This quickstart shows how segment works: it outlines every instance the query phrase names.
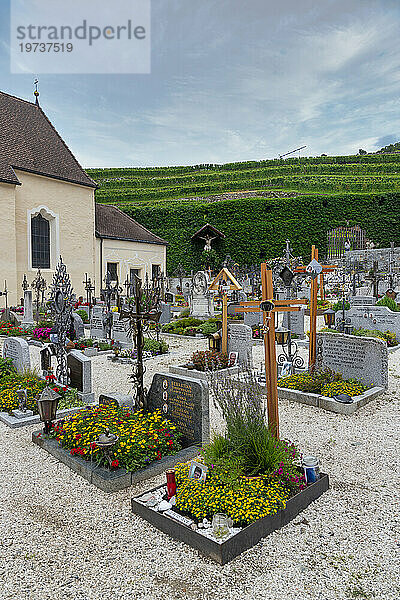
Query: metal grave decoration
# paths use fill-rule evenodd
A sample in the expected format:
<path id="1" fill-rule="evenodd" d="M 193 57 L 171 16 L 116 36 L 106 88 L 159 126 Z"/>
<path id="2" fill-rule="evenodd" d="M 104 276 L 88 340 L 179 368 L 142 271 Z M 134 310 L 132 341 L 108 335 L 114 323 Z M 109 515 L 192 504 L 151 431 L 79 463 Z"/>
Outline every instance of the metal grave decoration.
<path id="1" fill-rule="evenodd" d="M 46 281 L 42 275 L 40 269 L 38 269 L 36 276 L 32 282 L 31 287 L 35 294 L 36 310 L 36 316 L 37 320 L 40 310 L 41 306 L 43 306 L 45 298 L 45 292 L 47 288 L 47 284 Z"/>
<path id="2" fill-rule="evenodd" d="M 70 279 L 65 266 L 60 255 L 60 259 L 55 271 L 50 289 L 50 298 L 51 312 L 54 319 L 54 326 L 52 334 L 52 341 L 57 363 L 56 370 L 56 378 L 58 382 L 64 385 L 68 385 L 69 381 L 67 362 L 67 353 L 66 346 L 67 334 L 71 326 L 71 319 L 73 307 L 73 290 Z"/>
<path id="3" fill-rule="evenodd" d="M 133 297 L 128 304 L 121 311 L 120 316 L 120 320 L 128 319 L 130 331 L 135 343 L 137 354 L 137 359 L 131 377 L 135 387 L 135 403 L 137 408 L 147 408 L 147 391 L 144 386 L 144 374 L 146 370 L 143 363 L 144 333 L 148 331 L 150 323 L 157 323 L 161 315 L 161 308 L 162 283 L 159 278 L 155 279 L 150 283 L 148 277 L 143 288 L 141 280 L 136 274 L 134 277 L 134 292 Z"/>

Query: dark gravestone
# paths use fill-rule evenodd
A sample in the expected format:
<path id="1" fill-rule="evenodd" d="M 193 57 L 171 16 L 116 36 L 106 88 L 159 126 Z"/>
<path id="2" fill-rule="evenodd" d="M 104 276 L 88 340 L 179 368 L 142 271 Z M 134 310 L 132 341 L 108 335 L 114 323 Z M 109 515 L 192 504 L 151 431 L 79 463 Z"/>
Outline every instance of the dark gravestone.
<path id="1" fill-rule="evenodd" d="M 52 357 L 50 350 L 46 347 L 40 351 L 40 355 L 41 369 L 44 375 L 47 375 L 51 366 L 51 355 Z"/>
<path id="2" fill-rule="evenodd" d="M 67 360 L 69 370 L 70 382 L 70 387 L 75 388 L 82 393 L 83 389 L 83 367 L 82 363 L 73 356 L 69 354 Z"/>
<path id="3" fill-rule="evenodd" d="M 174 294 L 170 293 L 171 292 L 166 292 L 165 295 L 165 302 L 169 304 L 174 302 Z"/>
<path id="4" fill-rule="evenodd" d="M 75 333 L 75 339 L 78 340 L 84 337 L 84 324 L 82 319 L 81 316 L 76 313 L 72 313 L 73 328 Z"/>
<path id="5" fill-rule="evenodd" d="M 182 443 L 186 446 L 208 442 L 209 438 L 209 409 L 208 386 L 206 382 L 176 375 L 155 373 L 148 395 L 148 407 L 150 411 L 161 409 L 164 416 L 171 421 L 176 424 L 178 430 L 183 434 Z"/>

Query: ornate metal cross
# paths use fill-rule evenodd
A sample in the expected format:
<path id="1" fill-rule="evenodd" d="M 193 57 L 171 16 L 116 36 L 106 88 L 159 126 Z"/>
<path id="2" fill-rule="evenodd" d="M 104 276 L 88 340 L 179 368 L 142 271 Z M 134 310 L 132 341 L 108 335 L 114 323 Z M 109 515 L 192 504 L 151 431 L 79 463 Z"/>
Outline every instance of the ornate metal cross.
<path id="1" fill-rule="evenodd" d="M 135 401 L 138 408 L 147 408 L 147 391 L 144 385 L 144 378 L 145 368 L 143 362 L 144 334 L 151 322 L 157 323 L 161 315 L 160 306 L 161 300 L 160 289 L 155 285 L 149 285 L 148 278 L 144 287 L 142 287 L 142 280 L 135 274 L 133 284 L 134 288 L 133 300 L 121 310 L 120 316 L 120 320 L 128 319 L 130 326 L 130 332 L 135 341 L 137 353 L 137 360 L 131 378 L 135 385 L 136 397 Z"/>
<path id="2" fill-rule="evenodd" d="M 39 311 L 40 309 L 40 305 L 43 305 L 44 301 L 45 292 L 47 288 L 47 284 L 46 281 L 42 275 L 40 269 L 38 269 L 36 276 L 31 285 L 31 286 L 35 293 L 36 303 L 36 313 L 37 313 L 36 317 L 38 318 Z"/>
<path id="3" fill-rule="evenodd" d="M 56 372 L 56 377 L 59 382 L 64 385 L 68 385 L 69 381 L 67 362 L 67 355 L 66 344 L 67 334 L 71 325 L 71 318 L 73 307 L 73 290 L 70 279 L 65 266 L 60 255 L 60 259 L 55 271 L 50 289 L 50 296 L 51 310 L 54 320 L 55 337 L 53 341 L 57 363 Z"/>
<path id="4" fill-rule="evenodd" d="M 309 362 L 308 366 L 311 371 L 315 368 L 316 358 L 316 341 L 317 319 L 318 274 L 317 277 L 313 278 L 311 282 L 310 299 L 310 328 L 309 351 Z M 302 273 L 306 275 L 310 272 L 309 267 L 314 260 L 318 263 L 318 249 L 312 244 L 311 259 L 311 263 L 307 266 L 299 266 L 294 269 L 294 273 Z M 337 265 L 318 265 L 322 268 L 319 272 L 321 289 L 321 299 L 323 299 L 323 274 L 334 271 L 337 267 Z"/>

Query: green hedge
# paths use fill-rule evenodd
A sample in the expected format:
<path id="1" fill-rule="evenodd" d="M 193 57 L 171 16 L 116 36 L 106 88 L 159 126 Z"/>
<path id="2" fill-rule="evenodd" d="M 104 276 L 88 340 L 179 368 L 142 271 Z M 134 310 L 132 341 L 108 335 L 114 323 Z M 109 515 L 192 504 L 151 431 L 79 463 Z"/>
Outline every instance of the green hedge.
<path id="1" fill-rule="evenodd" d="M 391 241 L 400 246 L 400 234 L 398 224 L 400 220 L 400 193 L 385 193 L 381 194 L 311 194 L 290 198 L 252 198 L 223 200 L 219 202 L 182 202 L 170 200 L 166 202 L 133 204 L 124 207 L 124 211 L 155 233 L 168 241 L 168 272 L 172 272 L 180 261 L 188 270 L 201 266 L 202 244 L 190 240 L 195 231 L 208 222 L 222 231 L 227 237 L 214 245 L 221 260 L 228 254 L 240 264 L 255 264 L 266 258 L 282 255 L 286 239 L 290 238 L 295 255 L 309 256 L 311 243 L 316 244 L 322 257 L 326 251 L 328 231 L 349 221 L 350 225 L 358 224 L 365 229 L 368 237 L 378 246 L 389 247 Z"/>

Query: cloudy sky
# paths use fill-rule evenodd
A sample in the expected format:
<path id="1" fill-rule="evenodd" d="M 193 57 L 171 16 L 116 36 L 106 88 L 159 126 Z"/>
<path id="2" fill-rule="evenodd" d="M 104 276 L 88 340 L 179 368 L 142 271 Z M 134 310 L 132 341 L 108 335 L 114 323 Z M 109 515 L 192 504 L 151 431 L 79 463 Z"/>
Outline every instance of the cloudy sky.
<path id="1" fill-rule="evenodd" d="M 152 69 L 150 75 L 40 75 L 40 101 L 42 107 L 82 164 L 87 167 L 172 165 L 271 158 L 305 144 L 304 155 L 357 153 L 359 148 L 372 151 L 400 139 L 400 0 L 201 0 L 152 0 Z M 2 91 L 33 100 L 33 75 L 10 75 L 9 44 L 9 1 L 0 0 L 0 87 Z"/>

